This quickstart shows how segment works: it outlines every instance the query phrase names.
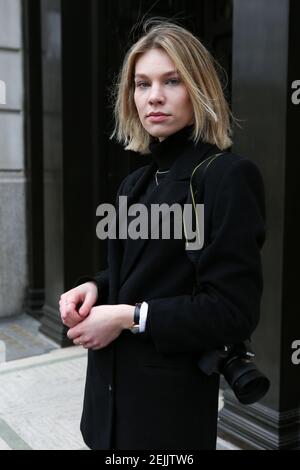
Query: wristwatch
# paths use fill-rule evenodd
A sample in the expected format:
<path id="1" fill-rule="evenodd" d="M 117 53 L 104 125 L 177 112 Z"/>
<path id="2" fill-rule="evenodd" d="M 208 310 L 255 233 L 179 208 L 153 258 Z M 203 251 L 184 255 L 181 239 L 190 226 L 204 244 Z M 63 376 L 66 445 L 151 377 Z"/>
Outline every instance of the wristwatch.
<path id="1" fill-rule="evenodd" d="M 135 306 L 133 320 L 132 326 L 128 329 L 134 334 L 139 333 L 139 329 L 140 313 L 141 303 L 136 303 Z"/>

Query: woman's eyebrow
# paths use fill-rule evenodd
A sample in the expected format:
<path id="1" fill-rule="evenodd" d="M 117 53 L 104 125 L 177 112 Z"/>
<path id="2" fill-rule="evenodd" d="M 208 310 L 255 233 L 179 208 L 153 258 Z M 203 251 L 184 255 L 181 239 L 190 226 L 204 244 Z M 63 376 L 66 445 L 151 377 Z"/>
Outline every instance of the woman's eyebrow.
<path id="1" fill-rule="evenodd" d="M 161 75 L 163 77 L 172 76 L 170 75 L 178 74 L 178 71 L 177 70 L 174 70 L 166 72 Z M 150 78 L 145 74 L 135 74 L 135 78 Z"/>

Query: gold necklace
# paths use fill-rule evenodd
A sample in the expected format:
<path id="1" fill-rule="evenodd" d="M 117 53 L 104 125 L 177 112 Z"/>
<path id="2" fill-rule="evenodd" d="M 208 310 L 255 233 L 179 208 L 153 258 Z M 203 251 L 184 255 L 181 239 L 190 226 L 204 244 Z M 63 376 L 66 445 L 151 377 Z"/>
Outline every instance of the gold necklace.
<path id="1" fill-rule="evenodd" d="M 167 173 L 171 170 L 163 171 L 161 171 L 157 170 L 155 174 L 156 185 L 158 186 L 159 185 L 157 177 L 158 174 L 162 174 Z"/>

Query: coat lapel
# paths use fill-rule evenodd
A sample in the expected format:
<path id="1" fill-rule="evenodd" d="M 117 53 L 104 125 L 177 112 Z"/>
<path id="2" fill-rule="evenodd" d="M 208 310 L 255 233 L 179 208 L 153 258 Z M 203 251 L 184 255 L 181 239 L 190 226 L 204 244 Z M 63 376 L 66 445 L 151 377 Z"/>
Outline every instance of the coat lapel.
<path id="1" fill-rule="evenodd" d="M 170 206 L 177 203 L 184 203 L 188 195 L 190 176 L 193 169 L 196 165 L 210 155 L 219 151 L 217 147 L 207 144 L 202 143 L 199 151 L 191 141 L 186 149 L 176 160 L 172 166 L 170 171 L 164 179 L 162 184 L 153 190 L 144 203 L 149 213 L 151 212 L 151 205 L 156 204 L 166 204 Z M 128 238 L 126 244 L 126 248 L 124 256 L 120 278 L 120 285 L 122 285 L 128 277 L 144 250 L 147 243 L 151 243 L 151 239 L 141 239 L 133 240 Z M 154 161 L 145 171 L 135 183 L 127 196 L 128 209 L 133 204 L 138 202 L 139 197 L 149 183 L 149 179 L 153 177 L 157 167 Z M 149 219 L 149 234 L 150 232 L 150 217 Z"/>

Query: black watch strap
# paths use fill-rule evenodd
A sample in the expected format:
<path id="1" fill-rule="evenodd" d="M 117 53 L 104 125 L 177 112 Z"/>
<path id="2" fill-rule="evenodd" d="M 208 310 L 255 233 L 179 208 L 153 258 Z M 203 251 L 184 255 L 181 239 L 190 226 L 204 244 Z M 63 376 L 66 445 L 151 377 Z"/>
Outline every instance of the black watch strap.
<path id="1" fill-rule="evenodd" d="M 143 304 L 139 303 L 136 303 L 135 306 L 133 321 L 135 325 L 139 325 L 140 319 L 140 313 L 141 305 Z"/>
<path id="2" fill-rule="evenodd" d="M 141 303 L 136 303 L 135 306 L 133 319 L 133 323 L 131 327 L 128 329 L 133 333 L 137 333 L 141 332 L 139 331 L 140 313 Z"/>

